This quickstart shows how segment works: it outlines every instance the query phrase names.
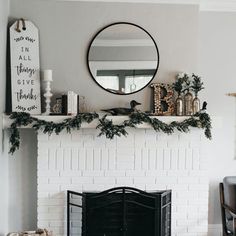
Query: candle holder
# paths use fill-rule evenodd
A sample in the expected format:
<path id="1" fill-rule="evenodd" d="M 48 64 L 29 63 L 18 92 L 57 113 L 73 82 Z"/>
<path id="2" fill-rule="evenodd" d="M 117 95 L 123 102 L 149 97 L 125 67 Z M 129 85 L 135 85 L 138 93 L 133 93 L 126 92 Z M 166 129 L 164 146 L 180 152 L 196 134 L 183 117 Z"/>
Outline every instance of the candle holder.
<path id="1" fill-rule="evenodd" d="M 49 115 L 51 112 L 51 105 L 50 107 L 52 94 L 51 91 L 52 74 L 52 70 L 45 70 L 44 73 L 44 78 L 43 80 L 45 84 L 45 92 L 43 96 L 45 97 L 45 103 L 46 103 L 44 115 Z"/>

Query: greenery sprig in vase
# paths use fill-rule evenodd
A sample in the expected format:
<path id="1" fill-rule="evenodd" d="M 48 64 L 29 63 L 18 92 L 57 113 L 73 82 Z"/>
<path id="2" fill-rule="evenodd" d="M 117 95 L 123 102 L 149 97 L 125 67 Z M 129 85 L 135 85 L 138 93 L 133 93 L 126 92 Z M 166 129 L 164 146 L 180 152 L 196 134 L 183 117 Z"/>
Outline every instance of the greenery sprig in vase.
<path id="1" fill-rule="evenodd" d="M 203 83 L 201 80 L 201 77 L 198 76 L 193 73 L 192 75 L 188 75 L 187 73 L 181 73 L 176 76 L 176 80 L 173 84 L 173 89 L 177 92 L 178 96 L 176 100 L 176 115 L 185 115 L 189 116 L 196 113 L 200 111 L 200 101 L 198 97 L 198 94 L 203 88 L 204 90 Z M 192 91 L 195 95 L 195 98 L 193 98 Z M 183 98 L 184 95 L 184 100 Z"/>
<path id="2" fill-rule="evenodd" d="M 195 97 L 193 100 L 192 104 L 193 110 L 193 114 L 194 114 L 200 111 L 200 99 L 198 97 L 198 93 L 202 90 L 204 89 L 203 84 L 202 80 L 201 82 L 201 77 L 198 76 L 194 74 L 192 74 L 192 84 L 191 86 L 193 93 L 194 91 Z"/>
<path id="3" fill-rule="evenodd" d="M 178 96 L 176 100 L 176 114 L 177 116 L 181 116 L 184 115 L 184 103 L 182 95 L 184 91 L 184 85 L 187 78 L 187 74 L 179 74 L 176 76 L 176 80 L 173 84 L 173 89 L 177 92 Z"/>

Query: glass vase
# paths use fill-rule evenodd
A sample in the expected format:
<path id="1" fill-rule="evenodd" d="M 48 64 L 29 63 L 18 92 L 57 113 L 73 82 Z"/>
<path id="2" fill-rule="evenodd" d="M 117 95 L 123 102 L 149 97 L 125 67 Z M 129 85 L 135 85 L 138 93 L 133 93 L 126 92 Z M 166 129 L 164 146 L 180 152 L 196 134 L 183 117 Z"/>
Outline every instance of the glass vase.
<path id="1" fill-rule="evenodd" d="M 193 113 L 193 95 L 189 92 L 187 92 L 184 97 L 185 111 L 185 115 L 187 116 L 191 116 Z"/>
<path id="2" fill-rule="evenodd" d="M 197 94 L 193 100 L 192 106 L 193 108 L 193 114 L 195 114 L 200 111 L 200 100 L 197 96 Z"/>
<path id="3" fill-rule="evenodd" d="M 184 112 L 184 106 L 183 105 L 184 101 L 183 103 L 183 98 L 179 95 L 177 99 L 176 100 L 176 115 L 179 116 L 183 116 Z"/>

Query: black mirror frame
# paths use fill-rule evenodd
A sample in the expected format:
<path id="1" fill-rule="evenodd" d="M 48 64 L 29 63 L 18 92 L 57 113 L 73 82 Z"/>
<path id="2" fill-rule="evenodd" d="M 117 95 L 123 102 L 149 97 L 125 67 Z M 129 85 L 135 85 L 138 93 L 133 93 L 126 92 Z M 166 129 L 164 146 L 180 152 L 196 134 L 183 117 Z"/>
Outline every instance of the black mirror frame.
<path id="1" fill-rule="evenodd" d="M 87 54 L 87 64 L 88 70 L 91 76 L 96 83 L 98 85 L 107 92 L 117 95 L 131 95 L 140 91 L 147 87 L 153 80 L 155 77 L 159 67 L 160 57 L 158 48 L 156 43 L 154 39 L 149 32 L 140 26 L 136 24 L 128 22 L 116 22 L 111 24 L 110 24 L 104 27 L 95 34 L 95 35 L 90 42 L 88 47 Z M 91 46 L 93 42 L 100 33 L 107 28 L 119 24 L 126 24 L 138 27 L 139 28 L 148 34 L 149 36 L 152 40 L 155 46 L 158 60 L 157 62 L 157 66 L 153 75 L 152 79 L 150 79 L 149 84 L 148 82 L 145 86 L 138 90 L 131 93 L 121 94 L 116 93 L 108 90 L 106 89 L 97 82 L 92 73 L 90 69 L 89 62 L 89 54 Z"/>

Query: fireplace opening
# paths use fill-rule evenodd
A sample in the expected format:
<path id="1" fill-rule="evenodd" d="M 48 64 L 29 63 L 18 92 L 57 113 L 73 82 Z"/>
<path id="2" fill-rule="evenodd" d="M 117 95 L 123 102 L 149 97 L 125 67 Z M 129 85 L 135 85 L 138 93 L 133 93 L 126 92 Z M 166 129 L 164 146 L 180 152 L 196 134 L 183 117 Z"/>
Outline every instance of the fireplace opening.
<path id="1" fill-rule="evenodd" d="M 147 192 L 135 188 L 127 187 L 117 187 L 101 192 L 87 192 L 79 193 L 72 191 L 67 191 L 67 236 L 146 236 L 171 236 L 171 190 Z"/>

